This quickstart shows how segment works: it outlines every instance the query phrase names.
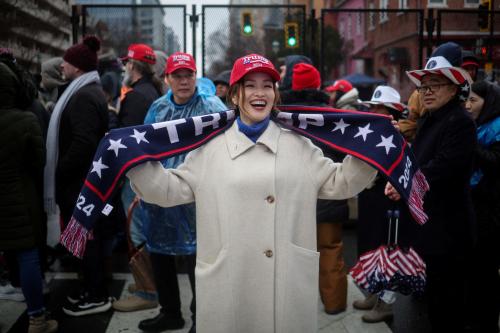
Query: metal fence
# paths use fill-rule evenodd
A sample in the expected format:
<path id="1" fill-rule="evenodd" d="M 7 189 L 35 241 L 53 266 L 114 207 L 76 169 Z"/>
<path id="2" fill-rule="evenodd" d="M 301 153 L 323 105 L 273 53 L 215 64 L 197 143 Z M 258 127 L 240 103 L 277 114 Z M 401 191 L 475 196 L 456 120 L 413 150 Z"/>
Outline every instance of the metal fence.
<path id="1" fill-rule="evenodd" d="M 421 68 L 424 58 L 423 52 L 425 44 L 424 35 L 424 10 L 420 9 L 323 9 L 321 13 L 320 54 L 319 62 L 323 80 L 326 81 L 345 77 L 357 86 L 361 98 L 369 98 L 374 85 L 384 82 L 398 89 L 403 91 L 402 95 L 407 95 L 414 86 L 408 81 L 404 72 L 411 68 Z M 363 73 L 353 77 L 347 76 L 353 73 Z"/>
<path id="2" fill-rule="evenodd" d="M 168 55 L 177 51 L 186 51 L 186 6 L 182 5 L 78 5 L 73 7 L 72 19 L 73 25 L 73 43 L 77 41 L 80 36 L 88 34 L 95 34 L 101 39 L 103 52 L 112 51 L 118 56 L 125 55 L 130 44 L 135 43 L 142 43 L 150 45 L 153 49 L 163 51 Z"/>
<path id="3" fill-rule="evenodd" d="M 488 76 L 491 81 L 500 74 L 500 11 L 489 11 L 481 12 L 480 10 L 472 9 L 454 10 L 438 9 L 436 19 L 436 45 L 449 41 L 453 41 L 458 43 L 465 49 L 473 52 L 478 57 L 484 68 L 481 72 L 481 76 Z M 484 28 L 480 27 L 481 14 L 483 17 Z"/>
<path id="4" fill-rule="evenodd" d="M 274 64 L 278 64 L 280 59 L 290 54 L 304 54 L 307 46 L 306 39 L 306 18 L 305 5 L 203 5 L 202 10 L 202 72 L 204 76 L 212 77 L 224 70 L 231 69 L 235 59 L 249 53 L 259 53 L 267 56 Z M 287 46 L 286 37 L 289 37 L 284 27 L 295 26 L 297 30 L 296 43 L 293 47 Z M 244 30 L 244 25 L 250 23 L 251 27 L 247 27 L 247 31 Z"/>

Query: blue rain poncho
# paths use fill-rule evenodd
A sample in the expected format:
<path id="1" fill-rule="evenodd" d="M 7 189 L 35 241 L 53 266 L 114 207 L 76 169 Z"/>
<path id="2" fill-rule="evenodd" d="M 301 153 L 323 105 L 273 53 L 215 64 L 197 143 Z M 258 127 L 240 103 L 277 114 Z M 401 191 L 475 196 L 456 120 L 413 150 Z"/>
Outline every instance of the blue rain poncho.
<path id="1" fill-rule="evenodd" d="M 142 221 L 148 251 L 168 255 L 187 255 L 196 253 L 196 234 L 195 203 L 166 208 L 146 203 L 141 201 L 137 214 Z M 176 104 L 173 100 L 173 96 L 171 91 L 158 99 L 152 104 L 143 122 L 146 124 L 184 118 L 227 110 L 227 108 L 221 100 L 204 89 L 197 88 L 196 92 L 188 103 L 181 105 Z M 186 154 L 182 154 L 162 161 L 164 168 L 176 168 L 184 161 Z"/>

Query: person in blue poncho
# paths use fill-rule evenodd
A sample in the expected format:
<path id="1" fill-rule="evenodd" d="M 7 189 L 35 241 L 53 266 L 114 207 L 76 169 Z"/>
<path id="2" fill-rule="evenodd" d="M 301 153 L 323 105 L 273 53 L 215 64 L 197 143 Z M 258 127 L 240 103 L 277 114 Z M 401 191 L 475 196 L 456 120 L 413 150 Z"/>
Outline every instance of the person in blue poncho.
<path id="1" fill-rule="evenodd" d="M 159 301 L 161 308 L 160 313 L 154 318 L 141 321 L 138 327 L 145 331 L 158 331 L 182 328 L 185 323 L 182 317 L 175 259 L 176 255 L 186 255 L 188 274 L 193 294 L 191 305 L 193 324 L 190 332 L 195 332 L 195 316 L 194 275 L 196 244 L 196 237 L 195 204 L 190 204 L 167 208 L 141 202 L 138 213 L 144 224 L 144 233 L 147 239 L 146 246 L 150 254 Z M 167 59 L 166 74 L 166 79 L 170 89 L 167 94 L 161 97 L 154 102 L 147 113 L 144 122 L 146 124 L 196 116 L 226 110 L 227 108 L 215 94 L 214 89 L 210 89 L 210 84 L 202 80 L 197 87 L 195 61 L 190 54 L 178 52 L 173 54 Z M 162 165 L 166 168 L 175 168 L 184 161 L 185 155 L 179 155 L 163 161 Z"/>
<path id="2" fill-rule="evenodd" d="M 470 321 L 474 332 L 498 332 L 499 328 L 500 300 L 500 278 L 498 271 L 500 264 L 500 170 L 500 87 L 485 81 L 480 81 L 472 84 L 472 91 L 466 103 L 466 109 L 470 112 L 476 123 L 478 144 L 475 151 L 475 169 L 470 181 L 472 198 L 476 216 L 477 226 L 477 242 L 472 253 L 472 268 L 468 269 L 471 274 L 468 303 L 466 308 L 470 310 Z"/>

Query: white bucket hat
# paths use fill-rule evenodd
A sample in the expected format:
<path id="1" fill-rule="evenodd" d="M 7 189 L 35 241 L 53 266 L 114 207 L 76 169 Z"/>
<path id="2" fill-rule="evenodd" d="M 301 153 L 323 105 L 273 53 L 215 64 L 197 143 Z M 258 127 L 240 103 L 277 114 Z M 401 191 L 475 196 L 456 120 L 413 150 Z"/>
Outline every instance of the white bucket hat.
<path id="1" fill-rule="evenodd" d="M 404 112 L 406 105 L 400 102 L 401 100 L 400 94 L 393 88 L 388 86 L 378 86 L 375 90 L 370 101 L 363 102 L 363 104 L 368 106 L 371 105 L 383 105 L 387 107 L 391 108 L 400 112 Z"/>

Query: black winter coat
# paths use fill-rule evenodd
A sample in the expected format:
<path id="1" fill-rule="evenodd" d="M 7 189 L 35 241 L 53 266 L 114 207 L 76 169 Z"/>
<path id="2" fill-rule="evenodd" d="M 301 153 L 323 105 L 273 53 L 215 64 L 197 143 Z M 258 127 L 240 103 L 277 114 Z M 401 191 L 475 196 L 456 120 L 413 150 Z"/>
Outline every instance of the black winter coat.
<path id="1" fill-rule="evenodd" d="M 151 104 L 160 96 L 160 92 L 155 87 L 150 78 L 143 77 L 132 85 L 132 90 L 126 94 L 120 106 L 118 117 L 119 123 L 119 127 L 126 127 L 130 126 L 141 125 L 144 123 L 144 119 Z"/>
<path id="2" fill-rule="evenodd" d="M 411 220 L 405 226 L 410 228 L 409 232 L 415 249 L 422 255 L 446 255 L 454 251 L 459 252 L 467 252 L 472 247 L 475 236 L 475 221 L 470 192 L 470 179 L 472 172 L 474 152 L 476 147 L 476 130 L 473 120 L 457 99 L 453 99 L 437 111 L 427 113 L 417 122 L 417 131 L 413 146 L 413 150 L 417 161 L 429 184 L 430 188 L 424 198 L 424 208 L 429 217 L 428 222 L 421 227 Z"/>
<path id="3" fill-rule="evenodd" d="M 64 214 L 69 210 L 71 211 L 74 205 L 93 160 L 98 144 L 107 131 L 108 127 L 108 109 L 105 97 L 99 84 L 93 83 L 80 88 L 70 99 L 61 116 L 59 131 L 59 155 L 56 173 L 56 200 Z"/>
<path id="4" fill-rule="evenodd" d="M 487 147 L 484 147 L 478 144 L 475 153 L 475 169 L 479 169 L 483 172 L 483 176 L 478 184 L 472 188 L 472 196 L 477 219 L 478 231 L 478 237 L 480 242 L 493 242 L 498 244 L 500 233 L 500 142 L 496 142 Z M 478 127 L 492 121 L 500 116 L 500 89 L 497 85 L 489 84 L 488 90 L 482 110 L 476 122 Z M 500 253 L 496 252 L 497 258 L 500 258 Z"/>
<path id="5" fill-rule="evenodd" d="M 318 200 L 317 207 L 317 223 L 333 223 L 344 222 L 348 220 L 349 212 L 347 200 Z M 325 93 L 321 91 L 313 89 L 308 89 L 299 91 L 289 90 L 281 92 L 281 100 L 283 104 L 288 105 L 321 106 L 328 106 L 329 96 Z M 314 143 L 323 150 L 325 156 L 336 162 L 341 162 L 345 155 L 341 153 L 334 151 L 330 148 L 318 142 Z"/>
<path id="6" fill-rule="evenodd" d="M 43 176 L 43 171 L 45 160 L 44 142 L 41 129 L 37 119 L 33 113 L 19 109 L 15 100 L 16 92 L 21 89 L 13 73 L 4 64 L 0 63 L 0 198 L 0 250 L 13 250 L 28 249 L 43 244 L 42 230 L 45 217 L 43 206 L 43 194 L 39 185 Z"/>

